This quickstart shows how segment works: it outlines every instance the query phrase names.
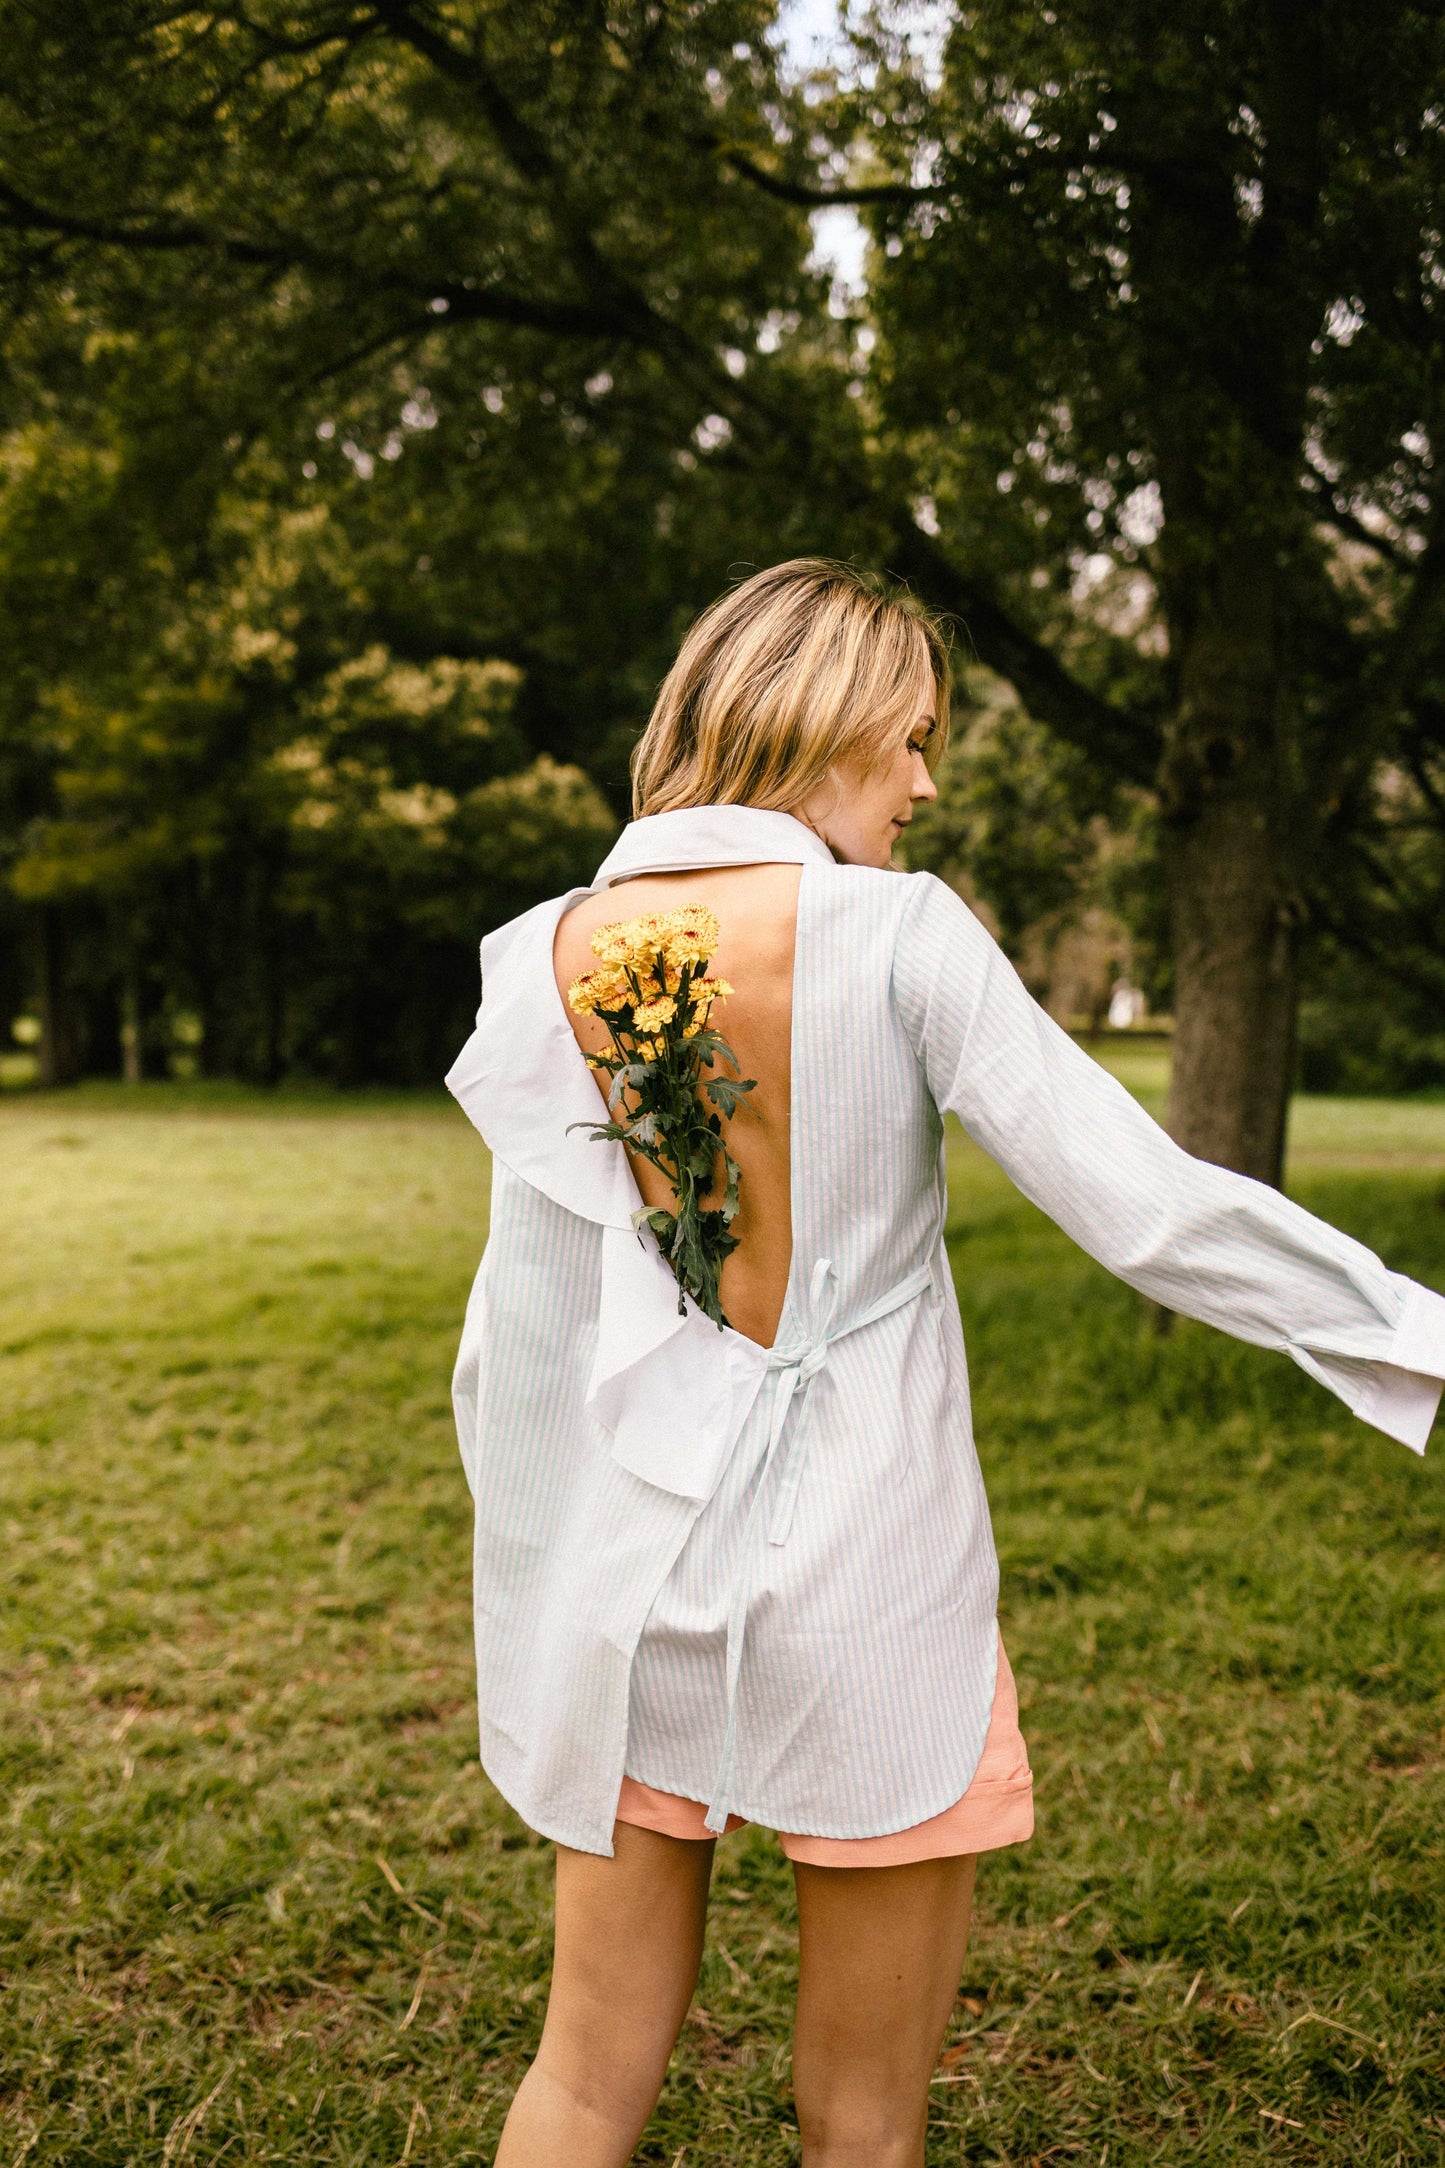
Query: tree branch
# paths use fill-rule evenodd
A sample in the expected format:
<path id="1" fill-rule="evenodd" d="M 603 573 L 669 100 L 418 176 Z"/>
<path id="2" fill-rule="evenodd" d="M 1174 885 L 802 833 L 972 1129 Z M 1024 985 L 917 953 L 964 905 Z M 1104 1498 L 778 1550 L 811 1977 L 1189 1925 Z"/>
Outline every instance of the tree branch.
<path id="1" fill-rule="evenodd" d="M 1386 537 L 1373 533 L 1347 506 L 1343 506 L 1325 481 L 1316 475 L 1301 477 L 1300 488 L 1313 504 L 1323 522 L 1336 528 L 1338 532 L 1368 547 L 1383 559 L 1402 569 L 1412 569 L 1416 561 Z"/>
<path id="2" fill-rule="evenodd" d="M 103 245 L 161 251 L 208 248 L 238 262 L 264 267 L 279 262 L 276 247 L 215 235 L 193 222 L 136 224 L 104 221 L 59 211 L 31 200 L 0 174 L 0 225 L 22 233 L 32 232 L 61 238 L 93 241 Z"/>
<path id="3" fill-rule="evenodd" d="M 721 136 L 706 136 L 696 139 L 739 174 L 779 200 L 806 207 L 896 205 L 955 200 L 964 192 L 958 179 L 924 183 L 895 182 L 824 188 L 775 174 Z M 1071 146 L 1057 149 L 1018 146 L 1019 155 L 986 173 L 986 184 L 991 188 L 1040 168 L 1090 174 L 1105 173 L 1171 183 L 1214 176 L 1215 169 L 1207 160 L 1181 157 L 1170 160 L 1126 152 L 1122 147 L 1108 156 Z"/>
<path id="4" fill-rule="evenodd" d="M 786 179 L 756 164 L 748 155 L 714 138 L 707 146 L 719 152 L 725 164 L 769 194 L 782 201 L 807 207 L 860 206 L 879 204 L 906 205 L 929 200 L 938 200 L 957 192 L 950 184 L 885 183 L 826 189 Z"/>
<path id="5" fill-rule="evenodd" d="M 315 52 L 336 45 L 353 45 L 366 37 L 378 25 L 375 13 L 343 14 L 333 21 L 301 35 L 293 35 L 255 20 L 243 6 L 233 6 L 217 12 L 225 19 L 235 23 L 255 40 L 263 60 L 275 57 L 308 57 Z M 183 14 L 191 12 L 188 7 L 177 12 Z"/>
<path id="6" fill-rule="evenodd" d="M 434 312 L 432 329 L 446 322 L 480 321 L 539 331 L 562 337 L 611 339 L 627 336 L 634 329 L 624 312 L 610 308 L 605 301 L 577 302 L 545 299 L 450 281 L 412 284 L 389 278 L 381 282 L 393 291 L 413 293 L 448 302 L 447 310 Z"/>
<path id="7" fill-rule="evenodd" d="M 356 290 L 380 289 L 448 302 L 444 314 L 453 321 L 488 321 L 570 337 L 616 337 L 630 328 L 628 312 L 602 301 L 584 302 L 553 299 L 470 285 L 454 278 L 429 281 L 359 266 L 349 258 L 317 250 L 288 237 L 272 242 L 216 232 L 194 222 L 165 223 L 109 222 L 67 213 L 33 202 L 0 175 L 0 229 L 92 243 L 102 247 L 153 252 L 205 252 L 248 267 L 279 271 L 298 269 L 343 279 Z"/>
<path id="8" fill-rule="evenodd" d="M 1445 797 L 1430 772 L 1420 744 L 1416 742 L 1407 747 L 1406 764 L 1441 830 L 1445 833 Z"/>
<path id="9" fill-rule="evenodd" d="M 980 662 L 1011 682 L 1031 715 L 1058 736 L 1095 759 L 1120 780 L 1147 787 L 1155 783 L 1162 744 L 1162 729 L 1148 714 L 1127 711 L 1100 697 L 1068 672 L 1053 653 L 1018 624 L 984 586 L 961 571 L 907 513 L 894 524 L 893 568 L 925 591 L 931 601 L 959 619 Z"/>
<path id="10" fill-rule="evenodd" d="M 1335 891 L 1317 893 L 1310 899 L 1314 917 L 1345 949 L 1376 964 L 1386 977 L 1418 994 L 1445 1017 L 1445 950 L 1441 943 L 1439 910 L 1411 900 L 1367 845 L 1357 844 L 1351 854 L 1369 879 L 1376 881 L 1392 899 L 1394 918 L 1387 918 L 1388 937 L 1382 941 L 1363 916 L 1358 897 L 1350 910 L 1335 910 Z M 1433 965 L 1441 967 L 1440 979 L 1423 969 L 1407 944 L 1400 941 L 1398 931 L 1401 921 L 1412 931 L 1415 941 Z"/>
<path id="11" fill-rule="evenodd" d="M 353 294 L 384 291 L 447 304 L 446 311 L 390 327 L 325 367 L 329 377 L 389 343 L 459 322 L 484 321 L 555 336 L 621 339 L 660 355 L 735 421 L 755 460 L 795 459 L 813 468 L 834 504 L 884 516 L 893 529 L 895 567 L 938 605 L 961 619 L 981 660 L 1013 683 L 1035 718 L 1125 780 L 1148 785 L 1154 779 L 1161 735 L 1150 717 L 1116 708 L 1075 679 L 1052 652 L 1015 621 L 992 592 L 957 567 L 902 507 L 887 505 L 865 467 L 750 385 L 735 382 L 687 327 L 658 312 L 644 291 L 606 260 L 593 231 L 594 206 L 578 200 L 572 179 L 540 132 L 516 109 L 481 53 L 457 42 L 429 8 L 412 0 L 375 0 L 366 22 L 373 23 L 474 99 L 502 154 L 551 217 L 565 263 L 581 289 L 579 299 L 546 298 L 364 266 L 285 236 L 264 239 L 216 233 L 194 220 L 167 221 L 151 215 L 101 219 L 50 209 L 0 178 L 0 226 L 99 246 L 132 250 L 206 251 L 240 264 L 278 271 L 293 267 L 341 280 Z M 866 191 L 814 191 L 796 199 L 814 202 L 918 200 L 947 190 L 890 185 Z M 775 180 L 740 153 L 715 145 L 760 186 Z"/>
<path id="12" fill-rule="evenodd" d="M 391 326 L 367 338 L 292 382 L 288 389 L 287 398 L 294 401 L 345 374 L 393 346 L 416 343 L 438 329 L 438 318 L 428 313 Z"/>
<path id="13" fill-rule="evenodd" d="M 543 137 L 519 113 L 503 93 L 494 73 L 475 52 L 455 43 L 443 30 L 420 19 L 410 0 L 376 0 L 375 19 L 397 41 L 408 46 L 448 80 L 474 94 L 501 147 L 517 171 L 530 182 L 555 188 L 562 176 Z"/>
<path id="14" fill-rule="evenodd" d="M 1432 508 L 1424 548 L 1415 561 L 1415 577 L 1394 632 L 1386 648 L 1382 667 L 1374 685 L 1366 688 L 1366 717 L 1382 725 L 1391 719 L 1402 702 L 1406 687 L 1435 649 L 1445 620 L 1445 490 Z"/>

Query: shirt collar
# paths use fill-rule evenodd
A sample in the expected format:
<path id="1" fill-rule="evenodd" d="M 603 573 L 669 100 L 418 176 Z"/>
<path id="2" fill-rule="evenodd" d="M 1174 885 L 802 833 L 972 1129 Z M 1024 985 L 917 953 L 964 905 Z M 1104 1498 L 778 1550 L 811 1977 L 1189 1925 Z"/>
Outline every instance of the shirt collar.
<path id="1" fill-rule="evenodd" d="M 814 831 L 790 814 L 738 804 L 692 806 L 631 821 L 599 868 L 592 885 L 598 890 L 640 874 L 708 867 L 765 863 L 836 863 L 830 849 Z"/>

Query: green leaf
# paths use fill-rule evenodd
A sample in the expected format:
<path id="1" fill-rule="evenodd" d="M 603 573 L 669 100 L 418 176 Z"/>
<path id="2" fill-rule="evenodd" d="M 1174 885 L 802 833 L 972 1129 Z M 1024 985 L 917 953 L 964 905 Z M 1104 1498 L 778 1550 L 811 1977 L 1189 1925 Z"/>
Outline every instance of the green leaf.
<path id="1" fill-rule="evenodd" d="M 704 1088 L 707 1095 L 719 1109 L 723 1116 L 731 1117 L 742 1097 L 754 1089 L 756 1080 L 733 1080 L 722 1078 L 709 1079 Z"/>

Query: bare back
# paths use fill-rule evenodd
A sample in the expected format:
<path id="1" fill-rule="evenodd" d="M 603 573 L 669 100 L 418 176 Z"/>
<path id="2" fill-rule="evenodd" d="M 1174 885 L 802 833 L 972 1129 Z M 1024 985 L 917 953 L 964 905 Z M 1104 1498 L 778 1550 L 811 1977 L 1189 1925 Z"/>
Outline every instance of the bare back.
<path id="1" fill-rule="evenodd" d="M 740 1244 L 721 1269 L 721 1300 L 730 1324 L 763 1346 L 772 1345 L 783 1310 L 791 1262 L 790 1121 L 793 973 L 800 866 L 788 862 L 638 876 L 584 900 L 561 918 L 554 943 L 553 966 L 564 1002 L 568 983 L 594 966 L 590 935 L 601 925 L 690 903 L 705 904 L 717 914 L 721 939 L 710 969 L 737 989 L 715 1017 L 745 1076 L 756 1079 L 757 1089 L 728 1125 L 728 1143 L 742 1173 L 740 1210 L 734 1228 Z M 673 1201 L 664 1176 L 634 1153 L 629 1155 L 641 1195 L 648 1205 L 670 1207 Z M 607 1045 L 606 1029 L 596 1018 L 568 1014 L 582 1050 L 596 1053 Z"/>

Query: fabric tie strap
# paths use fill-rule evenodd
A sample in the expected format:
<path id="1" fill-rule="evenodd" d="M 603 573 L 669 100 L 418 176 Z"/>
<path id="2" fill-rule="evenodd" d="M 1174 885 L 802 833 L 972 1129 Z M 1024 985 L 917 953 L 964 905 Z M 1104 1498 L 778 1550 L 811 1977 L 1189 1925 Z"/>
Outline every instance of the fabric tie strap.
<path id="1" fill-rule="evenodd" d="M 837 1278 L 832 1261 L 819 1258 L 811 1275 L 805 1336 L 788 1348 L 770 1350 L 767 1369 L 781 1373 L 773 1404 L 765 1466 L 777 1459 L 779 1470 L 769 1539 L 775 1546 L 787 1543 L 806 1462 L 808 1415 L 812 1397 L 807 1388 L 826 1366 L 833 1342 L 881 1319 L 915 1299 L 932 1281 L 931 1269 L 924 1265 L 898 1283 L 837 1335 L 832 1330 L 837 1303 Z M 779 1447 L 790 1410 L 800 1394 L 801 1403 L 790 1446 L 780 1455 Z"/>
<path id="2" fill-rule="evenodd" d="M 804 1334 L 790 1345 L 769 1351 L 767 1370 L 777 1375 L 768 1438 L 755 1497 L 743 1535 L 740 1563 L 727 1625 L 727 1723 L 715 1788 L 704 1826 L 720 1835 L 726 1828 L 736 1735 L 736 1702 L 751 1595 L 750 1566 L 754 1529 L 771 1470 L 777 1470 L 768 1542 L 778 1546 L 788 1542 L 805 1467 L 812 1382 L 826 1368 L 831 1348 L 843 1339 L 912 1302 L 933 1283 L 932 1267 L 921 1265 L 840 1330 L 833 1329 L 837 1303 L 836 1271 L 830 1258 L 816 1261 L 811 1275 Z M 799 1409 L 787 1443 L 788 1416 L 796 1404 Z"/>

